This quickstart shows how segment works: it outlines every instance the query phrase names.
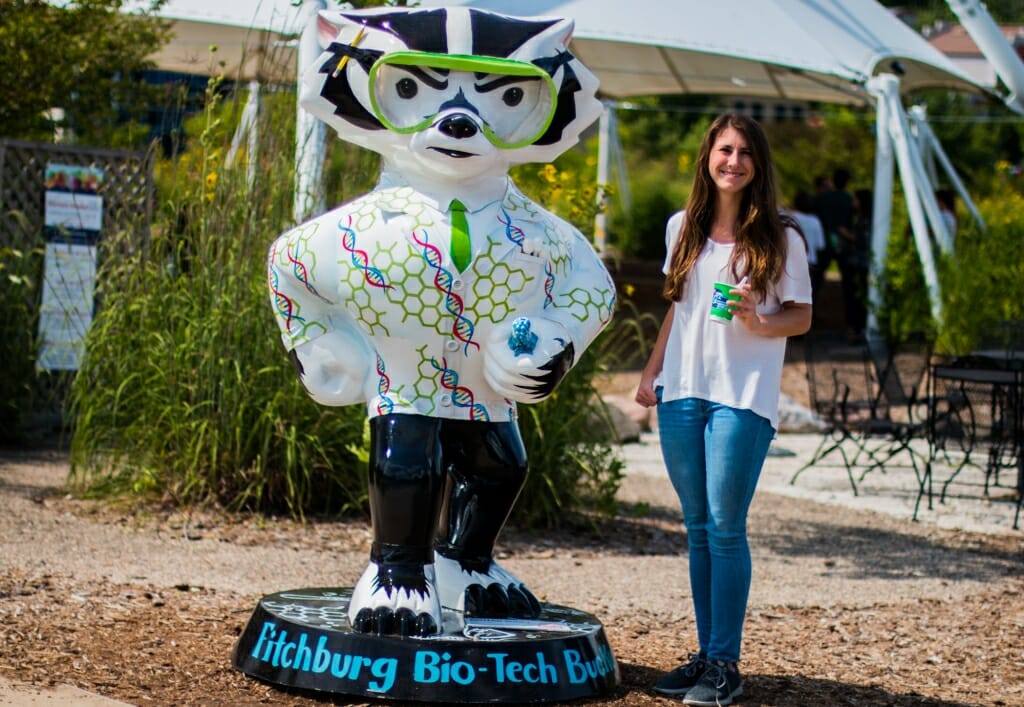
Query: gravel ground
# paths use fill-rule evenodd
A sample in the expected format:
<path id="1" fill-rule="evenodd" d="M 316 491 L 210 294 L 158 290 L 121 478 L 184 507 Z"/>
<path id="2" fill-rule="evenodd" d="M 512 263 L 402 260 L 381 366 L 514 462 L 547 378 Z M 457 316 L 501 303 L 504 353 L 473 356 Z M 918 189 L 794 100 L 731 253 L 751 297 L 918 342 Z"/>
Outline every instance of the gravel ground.
<path id="1" fill-rule="evenodd" d="M 312 523 L 149 511 L 126 512 L 66 497 L 60 489 L 67 471 L 65 454 L 51 450 L 0 454 L 0 641 L 5 647 L 0 677 L 26 684 L 7 704 L 27 704 L 31 691 L 65 684 L 129 704 L 206 705 L 235 704 L 311 705 L 325 702 L 322 697 L 289 693 L 248 678 L 230 668 L 229 651 L 260 595 L 303 586 L 351 586 L 365 563 L 370 535 L 366 523 Z M 970 532 L 760 491 L 750 514 L 755 573 L 745 643 L 746 705 L 1024 705 L 1024 562 L 1021 532 Z M 622 669 L 623 687 L 599 703 L 615 705 L 672 704 L 650 692 L 650 684 L 693 649 L 693 631 L 686 579 L 685 540 L 668 480 L 652 473 L 629 473 L 620 492 L 624 510 L 614 522 L 592 532 L 532 534 L 509 527 L 502 541 L 503 561 L 545 600 L 590 611 L 602 620 Z M 90 704 L 82 692 L 73 704 Z"/>

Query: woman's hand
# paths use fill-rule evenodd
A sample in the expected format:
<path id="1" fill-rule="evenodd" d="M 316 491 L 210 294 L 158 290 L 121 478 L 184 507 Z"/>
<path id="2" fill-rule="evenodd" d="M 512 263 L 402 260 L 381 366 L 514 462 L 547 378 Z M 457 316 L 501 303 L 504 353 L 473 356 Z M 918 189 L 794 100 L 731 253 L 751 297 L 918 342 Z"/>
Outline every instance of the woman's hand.
<path id="1" fill-rule="evenodd" d="M 759 333 L 761 322 L 758 316 L 756 306 L 756 300 L 749 283 L 743 282 L 730 291 L 731 295 L 741 297 L 737 300 L 729 300 L 728 305 L 734 319 L 738 319 L 749 330 L 754 333 Z"/>
<path id="2" fill-rule="evenodd" d="M 673 303 L 669 308 L 664 317 L 660 326 L 658 335 L 647 362 L 641 373 L 641 379 L 635 397 L 635 401 L 642 406 L 647 408 L 656 406 L 658 402 L 654 388 L 654 384 L 663 368 L 667 343 L 671 329 L 675 304 Z"/>
<path id="3" fill-rule="evenodd" d="M 648 408 L 655 406 L 658 402 L 654 388 L 654 383 L 657 377 L 657 374 L 651 374 L 645 369 L 641 374 L 641 378 L 635 396 L 635 401 L 643 407 Z"/>

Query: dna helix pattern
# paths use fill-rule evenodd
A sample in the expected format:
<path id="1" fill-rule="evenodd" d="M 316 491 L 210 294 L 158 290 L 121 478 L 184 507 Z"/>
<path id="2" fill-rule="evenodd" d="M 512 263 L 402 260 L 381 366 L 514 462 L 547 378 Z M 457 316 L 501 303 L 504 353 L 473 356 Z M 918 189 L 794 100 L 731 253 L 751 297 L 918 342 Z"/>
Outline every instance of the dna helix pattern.
<path id="1" fill-rule="evenodd" d="M 384 289 L 389 289 L 393 286 L 388 284 L 382 272 L 378 269 L 371 266 L 369 262 L 369 255 L 364 251 L 356 248 L 356 232 L 351 227 L 352 216 L 347 216 L 348 224 L 339 222 L 338 227 L 341 232 L 341 244 L 343 249 L 350 254 L 351 263 L 357 268 L 363 271 L 366 282 L 373 287 Z"/>
<path id="2" fill-rule="evenodd" d="M 443 357 L 440 366 L 435 358 L 431 358 L 431 365 L 441 373 L 441 384 L 444 389 L 451 391 L 453 404 L 461 408 L 468 408 L 470 412 L 470 419 L 474 421 L 490 421 L 489 414 L 484 406 L 475 402 L 475 396 L 469 388 L 458 385 L 458 374 L 455 370 L 448 368 L 447 360 Z"/>
<path id="3" fill-rule="evenodd" d="M 378 375 L 378 384 L 377 391 L 380 399 L 377 405 L 377 411 L 379 415 L 383 415 L 390 414 L 394 408 L 394 402 L 386 395 L 390 390 L 390 379 L 387 374 L 384 361 L 378 353 L 376 356 L 376 371 Z"/>
<path id="4" fill-rule="evenodd" d="M 429 236 L 424 234 L 422 240 L 417 233 L 413 232 L 413 239 L 422 249 L 423 258 L 434 271 L 434 286 L 444 294 L 446 310 L 455 318 L 452 331 L 455 337 L 464 343 L 464 349 L 467 354 L 470 346 L 479 350 L 480 346 L 472 340 L 475 330 L 475 325 L 471 320 L 464 316 L 464 303 L 461 297 L 454 292 L 452 288 L 454 278 L 451 272 L 443 267 L 441 252 L 437 247 L 429 243 Z"/>

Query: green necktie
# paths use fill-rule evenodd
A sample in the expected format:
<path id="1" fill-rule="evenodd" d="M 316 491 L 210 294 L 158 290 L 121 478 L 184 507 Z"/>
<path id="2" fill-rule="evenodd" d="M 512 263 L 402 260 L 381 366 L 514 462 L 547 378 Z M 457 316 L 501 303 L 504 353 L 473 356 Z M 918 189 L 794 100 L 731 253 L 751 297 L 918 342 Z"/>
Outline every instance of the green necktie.
<path id="1" fill-rule="evenodd" d="M 471 258 L 471 244 L 468 224 L 465 212 L 466 208 L 463 203 L 456 199 L 451 202 L 449 207 L 451 214 L 451 235 L 450 254 L 453 262 L 459 272 L 463 272 L 469 265 Z"/>

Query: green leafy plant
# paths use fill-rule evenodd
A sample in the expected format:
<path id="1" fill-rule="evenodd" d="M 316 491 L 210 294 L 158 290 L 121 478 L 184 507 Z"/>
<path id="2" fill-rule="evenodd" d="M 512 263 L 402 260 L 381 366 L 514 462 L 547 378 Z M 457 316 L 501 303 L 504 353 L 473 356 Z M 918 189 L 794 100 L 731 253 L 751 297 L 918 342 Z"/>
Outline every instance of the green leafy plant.
<path id="1" fill-rule="evenodd" d="M 595 512 L 600 516 L 613 516 L 616 508 L 615 498 L 623 473 L 623 463 L 614 446 L 613 422 L 595 386 L 595 376 L 604 369 L 599 345 L 587 350 L 573 370 L 562 382 L 554 394 L 542 403 L 519 406 L 519 424 L 529 458 L 530 474 L 513 513 L 514 522 L 528 526 L 557 527 L 581 520 L 587 512 Z"/>
<path id="2" fill-rule="evenodd" d="M 170 24 L 154 15 L 162 0 L 146 3 L 129 3 L 125 0 L 74 0 L 59 3 L 36 0 L 4 0 L 0 17 L 0 72 L 5 77 L 0 87 L 0 136 L 36 140 L 52 140 L 55 129 L 67 129 L 87 143 L 109 146 L 134 146 L 145 140 L 149 129 L 141 123 L 154 92 L 143 80 L 141 72 L 154 66 L 150 58 L 170 37 Z M 122 12 L 122 7 L 133 4 L 135 12 Z M 60 118 L 49 109 L 61 108 Z"/>
<path id="3" fill-rule="evenodd" d="M 919 254 L 908 224 L 908 218 L 901 197 L 894 201 L 892 231 L 886 262 L 878 278 L 881 303 L 877 313 L 880 330 L 890 339 L 899 340 L 912 331 L 924 331 L 933 336 L 937 353 L 955 355 L 969 353 L 977 344 L 982 331 L 1003 320 L 1024 320 L 1024 222 L 1019 218 L 1024 209 L 1024 185 L 1007 163 L 996 165 L 990 193 L 975 203 L 987 227 L 982 228 L 966 213 L 961 213 L 953 252 L 944 256 L 933 243 L 933 249 L 942 301 L 943 319 L 938 322 L 933 319 Z"/>
<path id="4" fill-rule="evenodd" d="M 605 518 L 615 514 L 615 497 L 621 481 L 623 466 L 617 452 L 614 422 L 596 386 L 598 377 L 616 365 L 618 351 L 609 327 L 588 349 L 551 397 L 540 403 L 519 405 L 519 424 L 529 459 L 530 473 L 512 517 L 519 525 L 556 527 L 581 520 L 594 513 Z M 517 184 L 545 207 L 567 219 L 585 233 L 591 232 L 600 206 L 592 163 L 581 153 L 571 152 L 562 156 L 556 164 L 523 166 L 512 172 Z"/>
<path id="5" fill-rule="evenodd" d="M 942 261 L 940 271 L 944 297 L 944 316 L 936 347 L 945 353 L 966 354 L 976 346 L 982 331 L 1001 321 L 1024 321 L 1024 221 L 1020 218 L 1024 210 L 1024 187 L 1019 176 L 1012 176 L 1003 165 L 996 167 L 1003 175 L 994 192 L 976 204 L 986 224 L 983 230 L 970 220 L 962 221 L 956 238 L 954 255 Z"/>

